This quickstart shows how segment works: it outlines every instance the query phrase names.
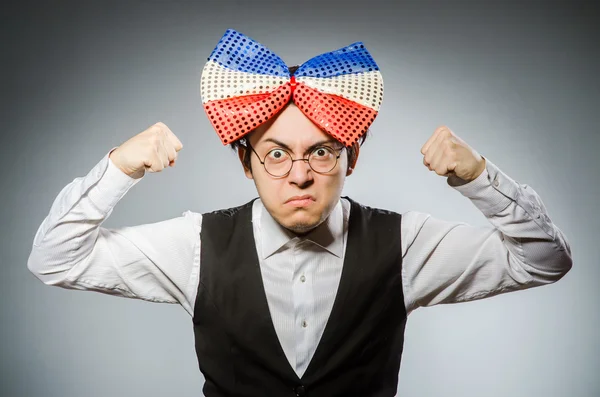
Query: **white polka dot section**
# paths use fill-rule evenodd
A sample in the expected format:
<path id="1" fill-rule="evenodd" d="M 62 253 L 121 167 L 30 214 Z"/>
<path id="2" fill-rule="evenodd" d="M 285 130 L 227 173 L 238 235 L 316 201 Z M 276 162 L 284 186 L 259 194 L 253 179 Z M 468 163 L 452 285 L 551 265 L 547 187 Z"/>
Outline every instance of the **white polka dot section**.
<path id="1" fill-rule="evenodd" d="M 362 105 L 378 111 L 381 105 L 383 98 L 383 81 L 381 73 L 377 71 L 341 75 L 326 78 L 304 77 L 297 77 L 297 81 L 305 83 L 308 86 L 324 93 L 338 95 L 358 103 Z"/>
<path id="2" fill-rule="evenodd" d="M 289 79 L 271 75 L 257 74 L 239 71 L 235 71 L 222 66 L 213 61 L 210 61 L 206 63 L 202 73 L 201 84 L 201 94 L 203 103 L 216 100 L 221 100 L 239 96 L 250 95 L 263 94 L 272 92 L 290 80 Z"/>

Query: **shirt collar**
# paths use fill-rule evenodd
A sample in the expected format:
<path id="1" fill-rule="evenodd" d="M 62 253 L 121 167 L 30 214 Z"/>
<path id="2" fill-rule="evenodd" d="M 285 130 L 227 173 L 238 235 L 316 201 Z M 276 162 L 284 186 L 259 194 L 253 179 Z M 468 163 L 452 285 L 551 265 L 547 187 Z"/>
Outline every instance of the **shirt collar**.
<path id="1" fill-rule="evenodd" d="M 261 200 L 257 199 L 254 204 L 253 209 L 253 221 L 258 223 L 258 232 L 260 235 L 260 254 L 262 259 L 266 259 L 292 240 L 308 240 L 328 251 L 330 253 L 340 258 L 343 256 L 344 240 L 344 229 L 346 226 L 341 200 L 339 200 L 328 218 L 320 225 L 305 236 L 299 237 L 292 232 L 280 225 L 270 214 L 263 205 Z"/>

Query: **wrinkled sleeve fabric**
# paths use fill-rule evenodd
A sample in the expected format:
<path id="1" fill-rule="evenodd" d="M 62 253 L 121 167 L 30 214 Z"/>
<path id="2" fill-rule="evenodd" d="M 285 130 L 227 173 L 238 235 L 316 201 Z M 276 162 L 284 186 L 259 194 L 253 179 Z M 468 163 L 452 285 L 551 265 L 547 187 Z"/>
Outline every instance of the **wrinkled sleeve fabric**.
<path id="1" fill-rule="evenodd" d="M 539 195 L 529 185 L 517 183 L 486 158 L 486 168 L 476 179 L 463 185 L 451 186 L 469 199 L 482 212 L 493 227 L 479 227 L 460 222 L 450 222 L 435 218 L 429 214 L 415 211 L 406 212 L 402 218 L 402 245 L 403 261 L 402 274 L 405 303 L 408 313 L 417 308 L 442 304 L 465 302 L 552 283 L 562 278 L 573 267 L 570 247 L 564 234 L 552 221 Z"/>
<path id="2" fill-rule="evenodd" d="M 45 284 L 70 289 L 94 291 L 119 296 L 155 302 L 178 303 L 192 316 L 200 264 L 200 242 L 201 214 L 185 211 L 181 216 L 159 222 L 119 228 L 105 228 L 100 225 L 111 215 L 115 206 L 131 188 L 145 178 L 133 179 L 122 171 L 108 158 L 114 147 L 98 162 L 86 176 L 76 178 L 62 189 L 54 201 L 48 214 L 36 231 L 27 265 L 29 270 Z"/>

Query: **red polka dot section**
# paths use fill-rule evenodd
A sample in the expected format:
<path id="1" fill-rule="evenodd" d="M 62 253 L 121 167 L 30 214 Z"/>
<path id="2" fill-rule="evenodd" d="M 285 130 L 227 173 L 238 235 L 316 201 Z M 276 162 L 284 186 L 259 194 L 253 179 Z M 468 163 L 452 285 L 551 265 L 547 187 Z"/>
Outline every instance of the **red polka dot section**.
<path id="1" fill-rule="evenodd" d="M 294 92 L 294 102 L 309 119 L 346 146 L 350 146 L 358 140 L 368 129 L 376 117 L 377 112 L 370 108 L 359 104 L 337 95 L 325 94 L 307 86 L 301 82 L 297 86 Z"/>
<path id="2" fill-rule="evenodd" d="M 270 93 L 264 94 L 240 96 L 221 100 L 211 101 L 204 104 L 204 109 L 210 121 L 222 142 L 224 146 L 239 139 L 278 113 L 282 108 L 291 98 L 291 86 L 287 83 Z"/>

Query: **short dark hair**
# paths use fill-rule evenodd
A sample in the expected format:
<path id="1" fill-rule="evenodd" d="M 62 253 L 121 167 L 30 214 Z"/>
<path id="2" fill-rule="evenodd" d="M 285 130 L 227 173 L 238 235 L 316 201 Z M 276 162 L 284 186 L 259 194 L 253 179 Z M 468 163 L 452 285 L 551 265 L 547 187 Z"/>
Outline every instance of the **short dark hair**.
<path id="1" fill-rule="evenodd" d="M 245 148 L 245 152 L 243 160 L 243 164 L 245 168 L 251 170 L 251 155 L 253 151 L 249 150 L 247 138 L 242 138 L 237 140 L 230 143 L 230 148 L 236 152 L 241 148 Z M 350 146 L 346 148 L 348 155 L 348 165 L 352 164 L 356 159 L 358 155 L 358 148 L 363 144 L 370 132 L 368 128 L 367 131 L 361 136 L 357 142 L 355 142 Z M 296 65 L 289 68 L 290 76 L 293 76 L 296 71 L 300 66 Z M 250 131 L 247 136 L 254 131 Z"/>

